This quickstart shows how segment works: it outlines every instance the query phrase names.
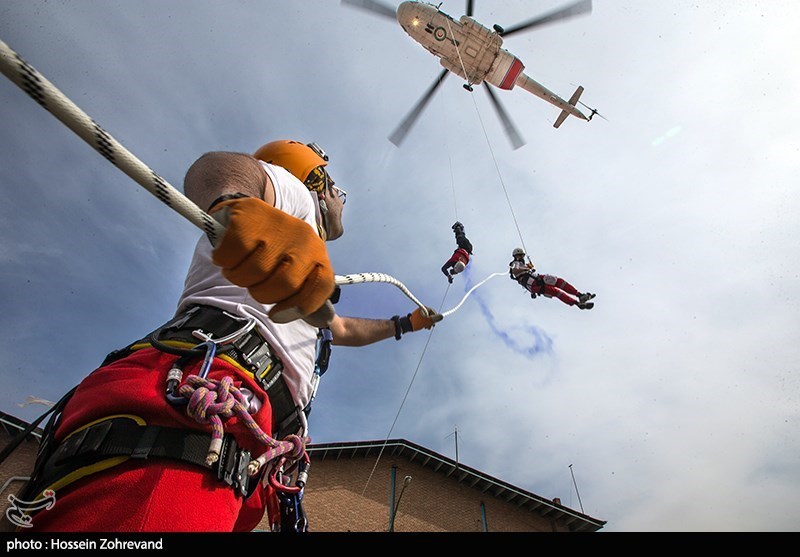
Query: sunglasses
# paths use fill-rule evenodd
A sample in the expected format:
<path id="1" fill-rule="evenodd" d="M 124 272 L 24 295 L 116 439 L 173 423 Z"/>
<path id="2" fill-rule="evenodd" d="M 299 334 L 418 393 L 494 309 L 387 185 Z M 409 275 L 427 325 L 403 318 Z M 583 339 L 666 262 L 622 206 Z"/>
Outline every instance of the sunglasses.
<path id="1" fill-rule="evenodd" d="M 340 188 L 334 185 L 335 184 L 331 181 L 330 180 L 329 185 L 331 188 L 336 194 L 340 200 L 343 206 L 346 202 L 347 192 Z"/>

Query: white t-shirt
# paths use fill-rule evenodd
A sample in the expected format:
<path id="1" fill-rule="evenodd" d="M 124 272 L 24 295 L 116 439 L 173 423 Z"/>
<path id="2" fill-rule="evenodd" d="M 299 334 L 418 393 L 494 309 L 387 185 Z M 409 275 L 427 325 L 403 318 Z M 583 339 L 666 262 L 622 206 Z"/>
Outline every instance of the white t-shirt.
<path id="1" fill-rule="evenodd" d="M 273 323 L 267 315 L 273 305 L 264 305 L 252 298 L 247 289 L 234 285 L 224 278 L 220 270 L 211 260 L 212 246 L 204 234 L 198 242 L 186 277 L 184 289 L 178 304 L 178 314 L 190 304 L 202 304 L 218 307 L 238 316 L 256 318 L 258 330 L 273 348 L 283 363 L 285 379 L 297 405 L 302 408 L 307 405 L 312 394 L 312 379 L 316 354 L 317 329 L 300 319 L 284 324 Z M 275 207 L 308 223 L 316 233 L 316 211 L 314 201 L 305 185 L 283 168 L 260 162 L 275 187 Z"/>

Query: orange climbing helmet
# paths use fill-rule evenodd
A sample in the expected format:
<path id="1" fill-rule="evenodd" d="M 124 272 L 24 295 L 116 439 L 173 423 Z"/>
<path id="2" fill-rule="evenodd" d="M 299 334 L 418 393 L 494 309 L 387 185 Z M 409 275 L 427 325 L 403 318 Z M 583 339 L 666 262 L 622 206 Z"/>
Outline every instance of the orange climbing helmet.
<path id="1" fill-rule="evenodd" d="M 267 163 L 283 167 L 300 180 L 312 191 L 322 191 L 326 184 L 324 167 L 329 159 L 326 153 L 315 143 L 305 144 L 291 140 L 276 140 L 261 146 L 254 154 L 255 158 Z"/>

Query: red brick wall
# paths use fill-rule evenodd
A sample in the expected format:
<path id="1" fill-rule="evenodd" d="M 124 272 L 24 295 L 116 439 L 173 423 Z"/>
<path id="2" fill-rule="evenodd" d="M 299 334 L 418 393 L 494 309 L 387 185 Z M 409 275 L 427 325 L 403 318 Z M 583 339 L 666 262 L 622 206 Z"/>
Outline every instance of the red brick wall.
<path id="1" fill-rule="evenodd" d="M 410 475 L 413 479 L 403 493 L 394 522 L 395 532 L 483 532 L 481 505 L 483 501 L 489 531 L 518 532 L 538 532 L 569 531 L 564 525 L 556 525 L 536 513 L 496 498 L 489 492 L 483 493 L 464 484 L 459 484 L 455 477 L 449 477 L 401 458 L 382 457 L 375 469 L 375 456 L 323 460 L 315 459 L 312 453 L 312 463 L 303 502 L 309 523 L 309 530 L 321 532 L 386 532 L 389 526 L 389 506 L 392 466 L 397 465 L 395 480 L 395 499 L 399 498 L 405 476 Z M 266 520 L 261 527 L 267 529 Z"/>

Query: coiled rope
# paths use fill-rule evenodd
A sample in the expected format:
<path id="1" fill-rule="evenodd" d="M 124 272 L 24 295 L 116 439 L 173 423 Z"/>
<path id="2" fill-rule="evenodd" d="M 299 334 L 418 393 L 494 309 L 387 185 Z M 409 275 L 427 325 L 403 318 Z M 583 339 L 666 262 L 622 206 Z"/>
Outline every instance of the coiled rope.
<path id="1" fill-rule="evenodd" d="M 254 476 L 264 464 L 281 456 L 296 461 L 303 457 L 307 439 L 294 435 L 290 435 L 281 441 L 270 437 L 257 424 L 248 411 L 248 403 L 245 397 L 234 384 L 233 378 L 226 376 L 219 380 L 203 378 L 197 375 L 190 375 L 178 391 L 189 401 L 186 410 L 187 414 L 199 423 L 210 426 L 212 430 L 212 438 L 206 460 L 209 466 L 218 460 L 224 435 L 223 418 L 227 419 L 235 415 L 240 419 L 259 442 L 268 447 L 267 451 L 248 465 L 248 474 Z"/>
<path id="2" fill-rule="evenodd" d="M 24 59 L 0 39 L 0 70 L 3 74 L 105 158 L 166 205 L 184 217 L 208 235 L 212 244 L 216 244 L 225 232 L 224 226 L 202 210 L 188 198 L 130 152 Z M 384 282 L 396 286 L 410 299 L 427 314 L 427 307 L 422 303 L 397 279 L 381 273 L 361 273 L 352 275 L 335 275 L 336 285 L 355 284 L 369 282 Z"/>

